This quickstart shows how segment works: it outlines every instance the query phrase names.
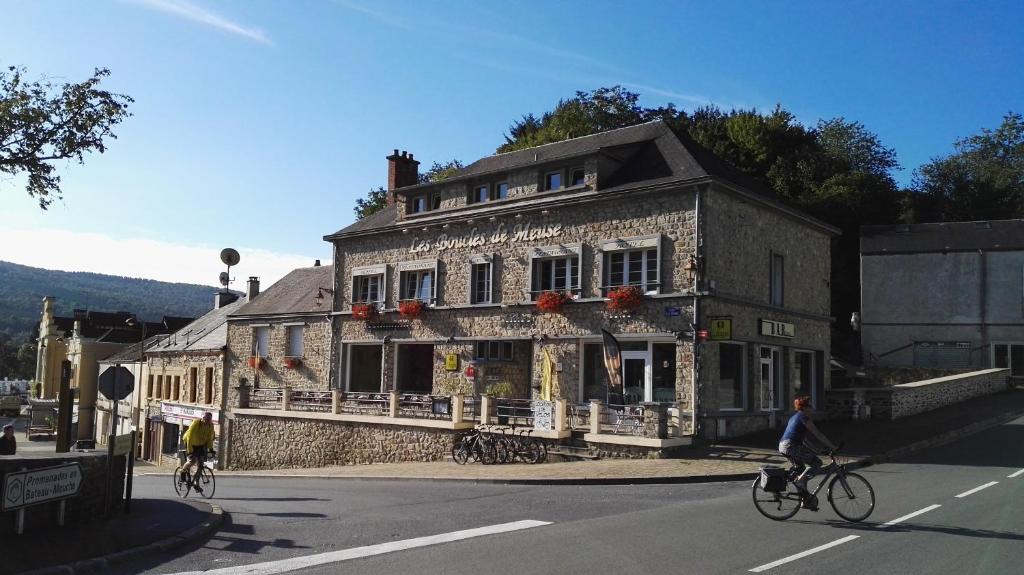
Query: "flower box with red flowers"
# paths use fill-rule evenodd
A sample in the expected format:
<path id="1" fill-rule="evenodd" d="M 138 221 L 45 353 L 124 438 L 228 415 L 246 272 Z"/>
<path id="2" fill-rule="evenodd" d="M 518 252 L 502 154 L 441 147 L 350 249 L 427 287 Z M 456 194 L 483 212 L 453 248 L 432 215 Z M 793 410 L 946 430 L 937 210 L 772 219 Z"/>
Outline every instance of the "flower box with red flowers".
<path id="1" fill-rule="evenodd" d="M 354 318 L 362 320 L 371 320 L 377 317 L 378 314 L 376 305 L 369 303 L 362 303 L 352 305 L 352 314 Z"/>
<path id="2" fill-rule="evenodd" d="M 565 303 L 570 300 L 570 296 L 564 292 L 548 291 L 542 293 L 537 297 L 536 306 L 540 311 L 547 313 L 556 313 L 560 311 Z"/>
<path id="3" fill-rule="evenodd" d="M 609 291 L 607 305 L 608 309 L 621 312 L 630 312 L 635 310 L 643 304 L 644 299 L 644 295 L 640 288 L 636 286 L 621 286 L 613 289 Z"/>
<path id="4" fill-rule="evenodd" d="M 294 369 L 300 366 L 302 362 L 300 357 L 287 356 L 283 358 L 283 365 L 290 369 Z"/>
<path id="5" fill-rule="evenodd" d="M 419 317 L 422 313 L 425 307 L 423 301 L 416 299 L 412 300 L 406 300 L 399 303 L 398 309 L 400 314 L 403 318 L 412 319 Z"/>
<path id="6" fill-rule="evenodd" d="M 254 368 L 261 369 L 265 367 L 266 363 L 266 359 L 260 356 L 249 356 L 248 359 L 248 366 Z"/>

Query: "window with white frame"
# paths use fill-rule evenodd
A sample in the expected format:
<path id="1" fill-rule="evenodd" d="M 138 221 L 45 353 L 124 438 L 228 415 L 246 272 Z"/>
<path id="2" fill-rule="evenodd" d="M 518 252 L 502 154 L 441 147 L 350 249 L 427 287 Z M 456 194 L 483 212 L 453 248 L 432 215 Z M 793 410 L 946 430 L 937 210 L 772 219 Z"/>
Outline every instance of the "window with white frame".
<path id="1" fill-rule="evenodd" d="M 574 296 L 579 294 L 581 290 L 580 278 L 581 254 L 582 245 L 578 244 L 570 246 L 556 246 L 533 249 L 531 255 L 531 299 L 536 299 L 539 294 L 549 291 L 567 292 Z"/>
<path id="2" fill-rule="evenodd" d="M 494 185 L 492 199 L 499 200 L 508 198 L 509 186 L 508 182 L 499 182 Z"/>
<path id="3" fill-rule="evenodd" d="M 771 305 L 780 306 L 784 306 L 784 256 L 778 253 L 772 252 L 770 266 L 770 301 Z"/>
<path id="4" fill-rule="evenodd" d="M 399 278 L 399 297 L 400 301 L 419 300 L 426 305 L 433 305 L 436 299 L 437 279 L 437 260 L 422 260 L 414 262 L 405 262 L 398 264 Z"/>
<path id="5" fill-rule="evenodd" d="M 354 268 L 352 272 L 352 303 L 372 303 L 383 304 L 386 296 L 386 265 L 376 265 Z"/>
<path id="6" fill-rule="evenodd" d="M 602 295 L 606 295 L 611 288 L 626 286 L 637 286 L 646 294 L 657 294 L 660 288 L 660 235 L 648 236 L 602 241 L 601 248 L 603 252 L 602 263 Z"/>
<path id="7" fill-rule="evenodd" d="M 484 304 L 493 303 L 493 256 L 489 254 L 483 254 L 470 257 L 470 304 Z"/>
<path id="8" fill-rule="evenodd" d="M 482 341 L 476 343 L 476 348 L 475 359 L 487 361 L 514 361 L 514 346 L 512 341 Z"/>
<path id="9" fill-rule="evenodd" d="M 298 324 L 296 325 L 287 325 L 288 339 L 288 346 L 285 355 L 291 357 L 303 357 L 304 351 L 304 325 Z"/>
<path id="10" fill-rule="evenodd" d="M 746 349 L 744 344 L 723 342 L 718 344 L 719 360 L 719 410 L 742 410 L 745 406 L 746 372 L 745 365 Z"/>
<path id="11" fill-rule="evenodd" d="M 270 326 L 258 326 L 254 328 L 254 356 L 268 357 L 269 337 Z"/>
<path id="12" fill-rule="evenodd" d="M 570 187 L 583 185 L 585 182 L 585 171 L 583 167 L 577 167 L 569 170 L 568 184 Z"/>

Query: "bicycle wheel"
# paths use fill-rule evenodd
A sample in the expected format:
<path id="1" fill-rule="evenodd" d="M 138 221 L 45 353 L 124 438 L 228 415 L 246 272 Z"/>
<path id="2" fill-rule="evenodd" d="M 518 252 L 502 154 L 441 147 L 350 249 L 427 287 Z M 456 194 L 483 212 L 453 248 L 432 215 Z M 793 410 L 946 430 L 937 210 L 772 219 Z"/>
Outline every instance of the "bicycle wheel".
<path id="1" fill-rule="evenodd" d="M 191 485 L 186 481 L 181 481 L 182 466 L 178 465 L 174 471 L 172 477 L 173 484 L 176 494 L 181 497 L 187 496 Z"/>
<path id="2" fill-rule="evenodd" d="M 839 516 L 848 521 L 857 522 L 864 520 L 872 513 L 875 505 L 875 497 L 873 489 L 867 480 L 856 473 L 846 472 L 836 476 L 829 484 L 827 497 L 832 507 Z"/>
<path id="3" fill-rule="evenodd" d="M 534 440 L 528 439 L 527 440 L 520 442 L 518 454 L 522 461 L 531 464 L 535 464 L 541 462 L 542 453 L 538 442 Z"/>
<path id="4" fill-rule="evenodd" d="M 456 463 L 463 465 L 467 463 L 470 456 L 471 455 L 470 450 L 465 443 L 461 441 L 453 446 L 451 452 L 453 459 Z"/>
<path id="5" fill-rule="evenodd" d="M 793 484 L 787 483 L 787 490 L 777 493 L 764 491 L 760 485 L 760 478 L 754 480 L 752 488 L 752 494 L 754 505 L 761 514 L 770 519 L 778 521 L 785 520 L 793 516 L 799 511 L 801 503 L 801 496 Z"/>
<path id="6" fill-rule="evenodd" d="M 194 480 L 198 485 L 199 489 L 197 489 L 203 497 L 209 499 L 213 497 L 215 490 L 215 478 L 213 470 L 201 465 L 199 472 L 196 475 Z"/>
<path id="7" fill-rule="evenodd" d="M 474 448 L 474 457 L 484 465 L 494 464 L 497 460 L 497 452 L 494 443 L 490 441 L 478 441 Z"/>

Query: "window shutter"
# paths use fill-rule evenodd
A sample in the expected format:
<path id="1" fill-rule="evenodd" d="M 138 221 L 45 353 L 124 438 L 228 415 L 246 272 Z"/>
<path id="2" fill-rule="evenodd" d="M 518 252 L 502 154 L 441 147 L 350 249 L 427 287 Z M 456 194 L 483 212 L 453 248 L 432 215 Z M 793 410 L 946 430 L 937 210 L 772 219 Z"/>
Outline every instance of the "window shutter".
<path id="1" fill-rule="evenodd" d="M 489 276 L 489 288 L 488 299 L 487 303 L 494 303 L 496 299 L 494 296 L 495 289 L 494 276 L 494 270 L 496 257 L 494 253 L 491 252 L 488 272 Z"/>
<path id="2" fill-rule="evenodd" d="M 430 305 L 438 305 L 437 295 L 439 280 L 439 260 L 434 260 L 432 283 L 431 284 L 432 291 L 431 292 L 431 301 Z"/>

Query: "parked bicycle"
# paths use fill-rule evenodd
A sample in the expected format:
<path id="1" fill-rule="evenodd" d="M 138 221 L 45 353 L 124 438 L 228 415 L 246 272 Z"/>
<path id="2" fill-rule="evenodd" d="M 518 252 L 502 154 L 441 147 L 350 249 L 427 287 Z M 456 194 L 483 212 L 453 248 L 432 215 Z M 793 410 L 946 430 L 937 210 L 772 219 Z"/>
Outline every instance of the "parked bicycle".
<path id="1" fill-rule="evenodd" d="M 814 511 L 818 510 L 818 493 L 828 483 L 827 499 L 837 514 L 845 520 L 853 522 L 863 521 L 871 514 L 875 506 L 875 496 L 872 486 L 863 476 L 846 470 L 846 464 L 837 462 L 835 451 L 830 451 L 828 454 L 832 462 L 817 472 L 821 478 L 814 490 L 800 487 L 793 482 L 804 468 L 798 464 L 787 469 L 774 466 L 764 466 L 752 487 L 754 505 L 760 513 L 771 519 L 779 521 L 791 518 L 802 508 Z"/>
<path id="2" fill-rule="evenodd" d="M 491 464 L 497 462 L 497 451 L 493 439 L 487 437 L 478 429 L 473 429 L 461 435 L 456 441 L 452 448 L 452 456 L 455 462 L 459 464 L 466 464 L 471 458 L 475 461 L 479 461 L 484 464 Z"/>
<path id="3" fill-rule="evenodd" d="M 194 471 L 186 479 L 182 479 L 183 470 L 187 455 L 184 451 L 179 451 L 179 464 L 176 468 L 172 478 L 175 491 L 182 498 L 186 497 L 193 490 L 208 499 L 213 497 L 215 490 L 215 478 L 214 471 L 216 452 L 212 451 L 208 453 L 205 461 L 198 461 L 194 466 Z"/>

